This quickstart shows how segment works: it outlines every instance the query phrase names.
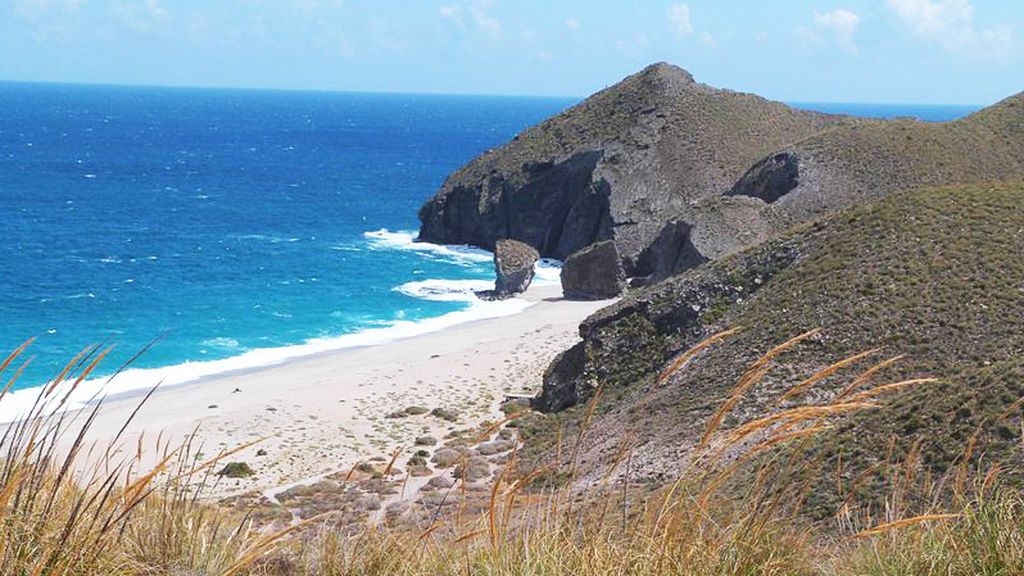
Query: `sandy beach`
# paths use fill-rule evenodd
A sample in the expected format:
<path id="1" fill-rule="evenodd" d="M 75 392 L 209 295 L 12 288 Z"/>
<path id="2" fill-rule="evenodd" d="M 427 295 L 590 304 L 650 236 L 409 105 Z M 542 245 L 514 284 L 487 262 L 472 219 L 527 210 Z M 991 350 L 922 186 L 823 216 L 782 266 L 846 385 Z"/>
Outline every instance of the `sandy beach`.
<path id="1" fill-rule="evenodd" d="M 204 457 L 263 438 L 259 443 L 231 456 L 230 460 L 247 462 L 255 472 L 251 478 L 222 480 L 210 494 L 217 497 L 258 490 L 272 497 L 275 492 L 298 483 L 311 482 L 373 458 L 390 457 L 397 449 L 412 454 L 416 437 L 428 435 L 441 439 L 450 431 L 501 418 L 499 407 L 506 394 L 534 394 L 540 387 L 543 371 L 554 356 L 578 340 L 577 326 L 584 318 L 609 302 L 574 302 L 562 300 L 559 286 L 540 286 L 520 296 L 534 303 L 520 314 L 468 323 L 444 330 L 376 346 L 346 350 L 300 359 L 260 370 L 208 379 L 199 383 L 158 390 L 141 409 L 118 445 L 125 454 L 134 454 L 140 445 L 151 453 L 144 460 L 151 461 L 158 437 L 180 442 L 197 429 Z M 109 400 L 91 430 L 91 438 L 101 445 L 115 436 L 140 401 L 139 395 Z M 414 406 L 430 410 L 441 408 L 454 411 L 458 419 L 452 422 L 428 413 L 397 417 L 393 414 Z"/>

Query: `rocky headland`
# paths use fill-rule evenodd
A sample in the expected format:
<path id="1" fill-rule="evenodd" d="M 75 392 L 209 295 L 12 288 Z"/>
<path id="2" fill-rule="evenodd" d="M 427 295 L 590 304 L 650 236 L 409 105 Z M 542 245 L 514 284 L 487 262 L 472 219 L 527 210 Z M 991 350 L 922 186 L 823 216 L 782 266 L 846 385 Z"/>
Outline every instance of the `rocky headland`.
<path id="1" fill-rule="evenodd" d="M 513 238 L 535 247 L 541 256 L 564 260 L 598 242 L 613 241 L 624 273 L 637 285 L 646 285 L 767 240 L 800 223 L 899 190 L 925 186 L 1024 177 L 1024 128 L 1021 124 L 1022 95 L 1015 96 L 961 120 L 941 124 L 908 119 L 872 120 L 802 111 L 755 96 L 706 86 L 678 67 L 659 62 L 517 136 L 508 144 L 485 153 L 448 177 L 439 192 L 420 209 L 420 240 L 441 243 L 467 243 L 492 250 L 500 239 Z M 606 267 L 606 274 L 617 275 L 616 267 Z"/>
<path id="2" fill-rule="evenodd" d="M 514 138 L 506 146 L 487 152 L 450 176 L 436 196 L 420 209 L 420 239 L 437 243 L 465 243 L 492 249 L 500 238 L 513 238 L 534 246 L 542 256 L 561 260 L 597 241 L 614 240 L 628 277 L 651 275 L 656 258 L 646 253 L 669 221 L 689 218 L 702 199 L 724 195 L 751 165 L 775 150 L 829 128 L 849 122 L 846 118 L 798 110 L 752 95 L 722 90 L 698 83 L 687 72 L 662 62 L 651 66 Z M 743 198 L 731 201 L 741 207 L 756 204 Z M 709 255 L 725 250 L 720 247 L 706 247 Z M 740 209 L 737 213 L 743 218 L 749 210 Z M 734 227 L 747 228 L 741 220 Z"/>

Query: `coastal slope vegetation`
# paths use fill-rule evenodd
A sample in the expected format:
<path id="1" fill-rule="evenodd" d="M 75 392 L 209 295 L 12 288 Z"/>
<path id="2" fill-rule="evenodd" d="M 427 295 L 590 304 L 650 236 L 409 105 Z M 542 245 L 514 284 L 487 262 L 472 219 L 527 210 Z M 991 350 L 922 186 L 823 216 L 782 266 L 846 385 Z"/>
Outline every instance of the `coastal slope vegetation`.
<path id="1" fill-rule="evenodd" d="M 736 414 L 749 414 L 798 401 L 827 402 L 848 391 L 844 372 L 878 365 L 873 378 L 891 383 L 938 378 L 921 385 L 895 387 L 888 409 L 862 411 L 836 420 L 809 445 L 805 456 L 819 460 L 820 478 L 807 497 L 818 515 L 835 513 L 854 492 L 882 497 L 887 468 L 910 458 L 935 480 L 947 476 L 958 466 L 1003 466 L 1005 475 L 1019 477 L 1022 469 L 1021 405 L 1024 394 L 1024 260 L 1024 183 L 928 188 L 893 195 L 802 226 L 777 239 L 630 293 L 616 304 L 594 314 L 581 325 L 582 343 L 562 354 L 548 370 L 537 406 L 557 413 L 537 418 L 527 426 L 538 454 L 552 446 L 558 428 L 578 419 L 600 389 L 600 399 L 584 446 L 578 454 L 578 485 L 585 486 L 601 481 L 623 438 L 629 438 L 634 455 L 629 471 L 632 479 L 660 486 L 689 465 L 702 430 L 732 386 L 757 357 L 796 334 L 820 330 L 772 363 L 758 388 L 737 405 Z M 659 383 L 659 374 L 681 351 L 726 328 L 739 330 L 721 343 L 691 360 L 684 370 Z M 783 392 L 823 369 L 794 395 Z M 834 363 L 853 358 L 840 369 L 827 370 Z"/>

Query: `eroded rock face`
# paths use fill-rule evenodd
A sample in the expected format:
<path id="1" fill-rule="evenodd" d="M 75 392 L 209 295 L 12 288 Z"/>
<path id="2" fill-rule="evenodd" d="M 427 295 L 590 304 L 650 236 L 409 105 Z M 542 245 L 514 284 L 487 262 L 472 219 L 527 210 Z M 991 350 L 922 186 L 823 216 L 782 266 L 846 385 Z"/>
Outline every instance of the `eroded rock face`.
<path id="1" fill-rule="evenodd" d="M 799 182 L 799 161 L 796 155 L 792 153 L 779 153 L 765 159 L 755 165 L 737 182 L 728 195 L 742 195 L 757 198 L 769 204 L 773 203 L 798 186 Z"/>
<path id="2" fill-rule="evenodd" d="M 798 259 L 803 248 L 802 243 L 770 243 L 749 252 L 731 262 L 720 261 L 694 268 L 652 286 L 630 292 L 622 300 L 593 314 L 580 325 L 581 342 L 555 358 L 544 373 L 542 390 L 533 400 L 533 406 L 540 411 L 558 411 L 588 400 L 599 383 L 609 390 L 637 385 L 652 374 L 675 354 L 691 346 L 706 336 L 705 327 L 731 306 L 756 292 L 764 283 Z"/>
<path id="3" fill-rule="evenodd" d="M 600 150 L 581 150 L 560 159 L 532 160 L 525 162 L 513 173 L 492 171 L 478 180 L 463 181 L 459 179 L 446 183 L 445 193 L 422 207 L 419 214 L 421 222 L 420 239 L 436 243 L 470 244 L 493 250 L 500 238 L 515 238 L 534 247 L 545 256 L 560 259 L 598 239 L 611 237 L 611 221 L 609 217 L 609 183 L 593 173 L 604 152 Z"/>
<path id="4" fill-rule="evenodd" d="M 540 393 L 531 402 L 533 407 L 543 412 L 556 412 L 575 405 L 584 394 L 588 393 L 585 389 L 587 385 L 584 379 L 585 357 L 585 342 L 581 342 L 561 353 L 554 359 L 545 372 L 543 379 L 543 387 Z"/>
<path id="5" fill-rule="evenodd" d="M 674 220 L 667 223 L 653 243 L 642 253 L 640 259 L 642 268 L 649 271 L 649 275 L 635 279 L 638 285 L 651 284 L 694 267 L 709 260 L 707 256 L 703 255 L 694 245 L 691 237 L 692 227 L 688 222 L 681 220 Z"/>
<path id="6" fill-rule="evenodd" d="M 619 295 L 625 287 L 626 278 L 617 248 L 613 241 L 608 240 L 595 243 L 569 256 L 562 268 L 560 276 L 564 298 L 578 300 L 600 300 L 613 298 Z"/>
<path id="7" fill-rule="evenodd" d="M 537 250 L 525 243 L 514 240 L 506 239 L 498 241 L 494 251 L 494 259 L 496 274 L 497 275 L 494 296 L 498 298 L 507 298 L 524 291 L 528 288 L 534 275 L 534 266 L 539 258 Z"/>

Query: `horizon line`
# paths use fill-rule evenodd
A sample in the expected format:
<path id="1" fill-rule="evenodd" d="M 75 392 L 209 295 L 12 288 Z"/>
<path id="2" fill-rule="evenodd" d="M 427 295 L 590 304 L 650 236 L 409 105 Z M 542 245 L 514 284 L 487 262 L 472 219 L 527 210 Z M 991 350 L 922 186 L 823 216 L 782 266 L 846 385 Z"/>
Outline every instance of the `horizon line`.
<path id="1" fill-rule="evenodd" d="M 310 93 L 369 95 L 396 96 L 429 96 L 538 99 L 583 101 L 593 95 L 555 95 L 513 94 L 478 92 L 395 91 L 318 88 L 292 88 L 212 85 L 160 84 L 145 84 L 131 83 L 4 79 L 0 77 L 0 84 L 18 84 L 87 87 L 108 88 L 173 89 L 186 90 Z M 960 107 L 980 109 L 1003 100 L 997 100 L 989 104 L 950 102 L 854 101 L 793 99 L 768 99 L 797 107 L 801 104 L 824 104 L 849 105 Z M 764 97 L 760 93 L 735 90 L 739 93 L 746 93 Z M 609 84 L 599 90 L 607 89 L 615 84 Z"/>

